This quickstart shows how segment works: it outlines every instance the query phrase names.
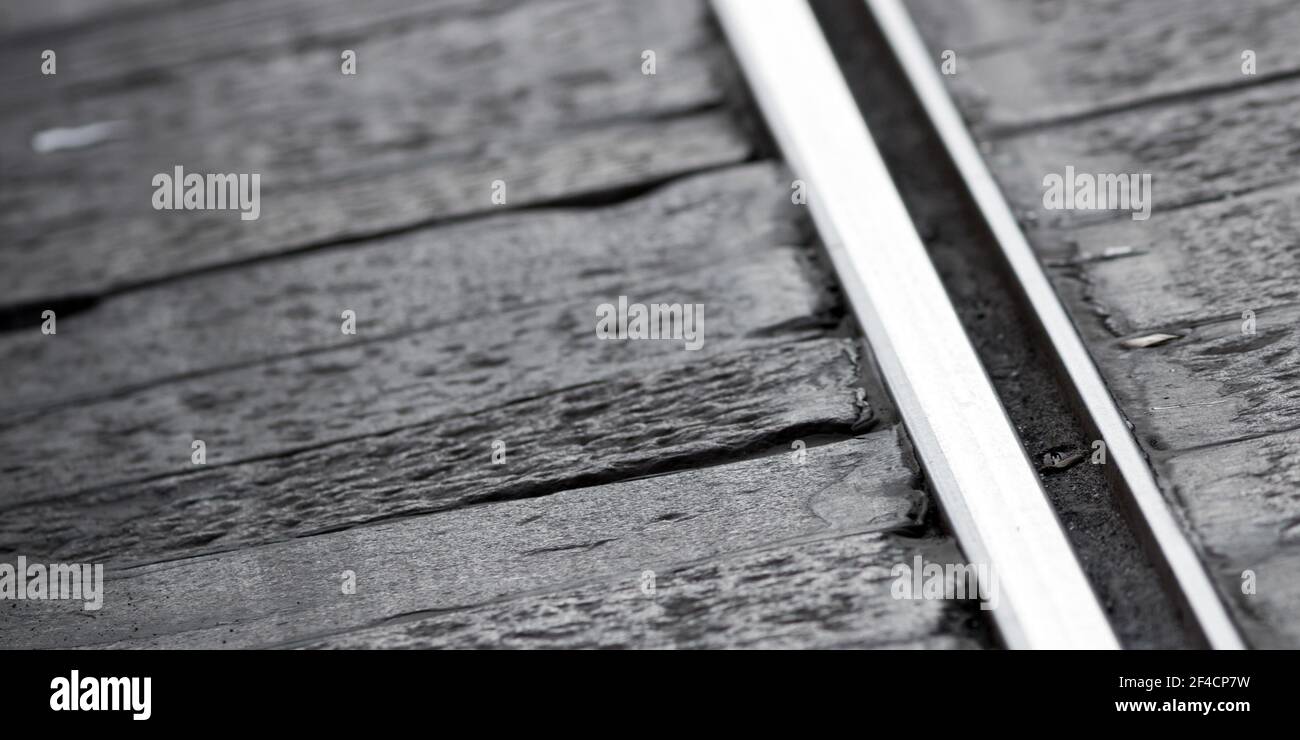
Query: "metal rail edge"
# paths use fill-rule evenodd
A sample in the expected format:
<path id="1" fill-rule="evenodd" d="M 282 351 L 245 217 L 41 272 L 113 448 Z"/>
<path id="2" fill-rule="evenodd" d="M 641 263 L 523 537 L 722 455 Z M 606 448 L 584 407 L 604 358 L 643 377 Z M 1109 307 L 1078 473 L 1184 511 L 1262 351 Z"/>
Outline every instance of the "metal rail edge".
<path id="1" fill-rule="evenodd" d="M 814 221 L 940 505 L 967 559 L 992 573 L 997 598 L 984 603 L 1007 647 L 1116 649 L 1119 645 L 1007 416 L 964 331 L 812 13 L 804 0 L 714 0 L 714 6 L 767 122 L 796 176 L 804 180 Z"/>
<path id="2" fill-rule="evenodd" d="M 1153 555 L 1191 623 L 1212 649 L 1241 649 L 1245 645 L 1201 561 L 1157 485 L 1152 472 L 1131 431 L 1041 265 L 1025 237 L 954 104 L 917 29 L 900 0 L 865 0 L 1007 261 L 1044 333 L 1079 407 L 1107 447 L 1107 473 Z"/>

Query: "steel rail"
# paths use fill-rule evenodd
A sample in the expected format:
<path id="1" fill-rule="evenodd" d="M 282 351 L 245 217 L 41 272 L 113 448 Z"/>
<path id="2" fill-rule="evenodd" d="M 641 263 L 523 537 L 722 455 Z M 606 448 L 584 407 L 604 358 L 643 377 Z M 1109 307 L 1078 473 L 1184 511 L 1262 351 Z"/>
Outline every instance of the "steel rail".
<path id="1" fill-rule="evenodd" d="M 1108 472 L 1148 545 L 1192 623 L 1212 649 L 1239 649 L 1245 646 L 1203 565 L 1157 485 L 1144 456 L 1075 327 L 1025 237 L 938 74 L 936 64 L 900 0 L 865 0 L 1005 257 L 1043 331 L 1082 411 L 1106 445 Z"/>
<path id="2" fill-rule="evenodd" d="M 806 0 L 714 0 L 715 9 L 766 119 L 795 175 L 805 181 L 812 216 L 947 520 L 968 560 L 991 569 L 997 597 L 990 614 L 1007 647 L 1117 649 L 1118 643 L 1009 420 L 962 327 Z"/>

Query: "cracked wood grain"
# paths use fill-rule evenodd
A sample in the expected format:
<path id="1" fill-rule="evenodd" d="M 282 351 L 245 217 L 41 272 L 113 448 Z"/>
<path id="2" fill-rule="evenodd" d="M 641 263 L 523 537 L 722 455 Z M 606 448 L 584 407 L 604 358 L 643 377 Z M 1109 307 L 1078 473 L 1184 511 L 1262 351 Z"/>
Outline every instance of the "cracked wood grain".
<path id="1" fill-rule="evenodd" d="M 1300 8 L 1288 0 L 1256 0 L 1228 3 L 1211 0 L 1104 0 L 1019 2 L 1015 0 L 910 0 L 909 4 L 938 65 L 940 51 L 951 48 L 958 57 L 957 73 L 943 78 L 963 104 L 973 127 L 991 133 L 1141 106 L 1152 101 L 1191 97 L 1206 92 L 1247 86 L 1300 73 L 1300 50 L 1293 41 L 1300 32 Z M 1256 54 L 1256 75 L 1242 73 L 1242 51 L 1251 50 Z"/>
<path id="2" fill-rule="evenodd" d="M 206 441 L 209 465 L 230 465 L 507 406 L 553 392 L 801 339 L 824 337 L 836 330 L 838 308 L 830 276 L 812 263 L 807 247 L 781 245 L 802 240 L 798 208 L 790 206 L 777 167 L 758 164 L 695 179 L 619 207 L 509 216 L 378 244 L 269 264 L 255 271 L 219 274 L 121 299 L 64 323 L 57 337 L 3 337 L 16 359 L 14 401 L 41 398 L 41 388 L 24 387 L 23 378 L 68 393 L 108 376 L 106 397 L 21 413 L 0 427 L 0 453 L 7 485 L 0 502 L 7 505 L 194 470 L 189 458 L 191 439 Z M 594 333 L 596 306 L 626 294 L 635 302 L 693 303 L 704 307 L 704 346 L 687 352 L 682 341 L 602 342 Z M 337 330 L 341 306 L 358 311 L 360 332 L 348 337 Z M 140 323 L 122 319 L 161 302 L 172 308 Z M 155 380 L 170 365 L 183 376 L 168 383 Z M 265 353 L 294 352 L 276 361 L 251 362 Z M 250 362 L 202 372 L 204 363 Z"/>
<path id="3" fill-rule="evenodd" d="M 0 356 L 6 359 L 6 385 L 0 393 L 0 409 L 36 411 L 269 360 L 436 330 L 453 332 L 458 321 L 486 320 L 489 315 L 592 299 L 590 323 L 594 326 L 594 303 L 639 292 L 634 275 L 655 276 L 662 282 L 715 281 L 711 288 L 727 289 L 725 270 L 740 267 L 753 256 L 766 260 L 777 247 L 808 244 L 811 238 L 804 213 L 789 202 L 789 175 L 776 164 L 762 162 L 683 179 L 642 197 L 612 206 L 505 214 L 196 277 L 108 298 L 83 312 L 60 319 L 57 337 L 42 336 L 37 330 L 0 333 Z M 774 291 L 772 302 L 737 294 L 735 304 L 713 301 L 709 311 L 731 312 L 752 327 L 779 320 L 770 312 L 794 311 L 815 299 L 790 292 L 799 284 L 795 276 L 776 276 L 765 289 Z M 357 311 L 358 335 L 346 337 L 339 329 L 342 309 Z M 547 326 L 547 334 L 570 342 L 577 326 Z M 473 343 L 449 343 L 447 351 L 461 351 Z M 730 323 L 720 321 L 716 329 L 725 333 Z"/>
<path id="4" fill-rule="evenodd" d="M 636 604 L 618 603 L 646 569 L 664 573 L 664 602 L 691 606 L 689 612 L 658 618 L 659 630 L 672 630 L 675 642 L 713 645 L 761 642 L 763 629 L 720 630 L 716 615 L 731 607 L 773 626 L 768 644 L 781 644 L 801 634 L 820 643 L 937 640 L 945 644 L 983 644 L 977 629 L 937 602 L 893 601 L 880 579 L 897 558 L 915 550 L 908 540 L 852 535 L 869 532 L 909 532 L 923 524 L 927 498 L 913 489 L 894 432 L 885 431 L 807 450 L 806 464 L 796 465 L 787 447 L 753 460 L 562 492 L 544 498 L 494 503 L 205 556 L 110 571 L 103 610 L 90 622 L 58 602 L 27 602 L 0 615 L 0 640 L 7 646 L 235 647 L 332 639 L 406 615 L 479 608 L 523 596 L 522 605 L 575 591 L 599 599 L 590 589 L 606 590 L 605 613 L 636 629 Z M 776 626 L 800 602 L 812 617 L 802 629 Z M 490 624 L 481 621 L 482 630 L 461 626 L 459 640 L 492 640 Z M 637 640 L 610 620 L 599 639 Z M 340 574 L 347 569 L 357 574 L 356 594 L 342 594 Z M 952 552 L 950 545 L 930 539 L 917 542 L 927 552 Z M 550 637 L 560 643 L 571 633 L 560 619 Z M 868 615 L 879 615 L 880 632 L 871 632 Z M 866 614 L 845 607 L 860 604 Z"/>
<path id="5" fill-rule="evenodd" d="M 953 649 L 987 647 L 987 641 L 963 622 L 972 619 L 972 603 L 898 600 L 890 596 L 892 564 L 909 563 L 919 553 L 925 562 L 961 562 L 961 556 L 948 540 L 906 539 L 883 533 L 863 533 L 779 545 L 656 572 L 653 597 L 642 591 L 634 574 L 623 579 L 398 620 L 393 623 L 305 642 L 300 647 L 315 649 L 690 649 Z"/>
<path id="6" fill-rule="evenodd" d="M 504 399 L 502 404 L 369 435 L 360 435 L 285 454 L 134 483 L 97 488 L 8 506 L 0 523 L 0 550 L 70 560 L 94 559 L 117 563 L 174 558 L 209 550 L 244 547 L 492 500 L 542 495 L 559 490 L 727 459 L 813 433 L 848 434 L 861 415 L 856 355 L 851 341 L 835 337 L 780 343 L 652 368 L 639 368 L 533 397 Z M 496 466 L 490 459 L 495 440 L 507 443 L 507 463 Z M 328 422 L 348 426 L 347 418 L 331 416 Z M 221 448 L 216 438 L 208 441 L 210 451 Z"/>
<path id="7" fill-rule="evenodd" d="M 1300 288 L 1296 284 L 1295 267 L 1300 261 L 1300 221 L 1297 216 L 1300 188 L 1285 187 L 1170 212 L 1155 212 L 1148 222 L 1117 221 L 1072 232 L 1070 237 L 1080 251 L 1089 253 L 1120 245 L 1135 247 L 1134 255 L 1087 265 L 1084 271 L 1092 297 L 1106 309 L 1109 329 L 1122 336 L 1163 327 L 1177 327 L 1233 316 L 1239 319 L 1244 311 L 1266 311 L 1300 304 Z"/>
<path id="8" fill-rule="evenodd" d="M 0 187 L 0 223 L 10 232 L 11 249 L 0 250 L 0 305 L 15 308 L 46 300 L 96 295 L 228 264 L 500 209 L 593 196 L 745 160 L 752 147 L 725 107 L 731 65 L 699 2 L 682 3 L 681 12 L 577 0 L 484 7 L 482 14 L 434 14 L 428 23 L 395 24 L 348 41 L 364 52 L 355 76 L 339 74 L 339 46 L 289 43 L 271 46 L 266 54 L 223 56 L 114 93 L 50 95 L 33 105 L 10 100 L 4 126 L 20 134 L 0 144 L 7 175 Z M 261 217 L 247 222 L 230 211 L 154 211 L 150 178 L 178 165 L 190 172 L 258 172 L 262 179 Z M 98 146 L 52 154 L 33 153 L 27 141 L 41 129 L 121 120 L 124 133 Z M 639 52 L 655 48 L 664 57 L 658 75 L 641 75 Z M 506 206 L 491 202 L 493 181 L 506 182 Z"/>
<path id="9" fill-rule="evenodd" d="M 1043 205 L 1043 178 L 1050 173 L 1062 174 L 1068 164 L 1079 173 L 1149 173 L 1152 178 L 1152 220 L 1160 213 L 1295 182 L 1300 152 L 1294 145 L 1297 118 L 1300 114 L 1300 81 L 1293 80 L 1224 94 L 1208 95 L 1142 110 L 1119 113 L 990 142 L 987 158 L 1008 200 L 1027 225 L 1031 239 L 1045 232 L 1061 232 L 1102 221 L 1131 220 L 1131 210 L 1048 210 Z"/>

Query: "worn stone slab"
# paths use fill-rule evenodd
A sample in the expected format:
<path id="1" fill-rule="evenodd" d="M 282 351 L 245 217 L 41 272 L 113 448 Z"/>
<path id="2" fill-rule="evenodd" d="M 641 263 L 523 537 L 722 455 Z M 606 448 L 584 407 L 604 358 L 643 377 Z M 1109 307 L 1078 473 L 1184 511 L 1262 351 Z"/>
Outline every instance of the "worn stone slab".
<path id="1" fill-rule="evenodd" d="M 953 49 L 958 59 L 957 73 L 944 78 L 962 101 L 974 126 L 991 132 L 1134 106 L 1152 100 L 1252 84 L 1300 72 L 1300 50 L 1293 41 L 1300 33 L 1300 7 L 1288 0 L 1253 0 L 1227 3 L 1214 0 L 1096 0 L 1028 3 L 1011 0 L 912 0 L 909 5 L 937 61 L 942 50 Z M 1256 75 L 1242 74 L 1242 51 L 1256 52 Z"/>
<path id="2" fill-rule="evenodd" d="M 1292 123 L 1300 114 L 1300 82 L 1288 81 L 1226 94 L 1199 97 L 1167 105 L 1126 112 L 1004 139 L 989 146 L 990 166 L 1013 207 L 1030 225 L 1030 237 L 1100 221 L 1131 220 L 1131 211 L 1047 210 L 1043 204 L 1043 177 L 1050 173 L 1063 174 L 1068 164 L 1078 173 L 1149 173 L 1152 177 L 1152 214 L 1293 182 L 1300 167 L 1300 149 L 1295 148 Z"/>
<path id="3" fill-rule="evenodd" d="M 741 266 L 756 256 L 763 261 L 774 246 L 808 244 L 810 239 L 803 209 L 789 204 L 789 173 L 769 162 L 735 167 L 670 184 L 643 197 L 607 207 L 508 214 L 217 272 L 111 297 L 78 314 L 60 316 L 57 336 L 41 335 L 39 314 L 27 329 L 0 334 L 6 382 L 0 391 L 0 410 L 45 410 L 49 406 L 98 398 L 167 381 L 329 348 L 356 346 L 424 330 L 455 331 L 455 324 L 532 308 L 628 294 L 631 301 L 647 290 L 630 278 L 656 276 L 661 284 L 706 280 L 726 289 L 727 271 L 758 276 Z M 736 317 L 760 327 L 773 313 L 796 310 L 809 303 L 788 289 L 799 283 L 778 275 L 765 289 L 775 291 L 769 301 L 712 301 L 708 311 L 733 311 Z M 340 312 L 355 310 L 358 332 L 356 336 L 342 335 Z M 573 337 L 584 324 L 548 326 L 548 336 Z M 730 329 L 724 321 L 715 326 L 719 337 Z"/>
<path id="4" fill-rule="evenodd" d="M 359 44 L 367 53 L 355 77 L 339 74 L 338 47 L 280 45 L 267 55 L 237 55 L 187 67 L 162 81 L 103 95 L 71 94 L 68 102 L 23 107 L 5 126 L 21 134 L 2 146 L 7 175 L 0 192 L 0 219 L 17 248 L 0 252 L 0 299 L 6 307 L 48 298 L 91 295 L 225 264 L 497 209 L 596 196 L 746 159 L 752 148 L 723 106 L 730 66 L 700 3 L 682 3 L 682 14 L 583 1 L 485 8 L 483 16 L 437 16 L 429 23 L 382 26 Z M 262 177 L 261 217 L 245 222 L 234 211 L 154 211 L 151 178 L 178 165 L 190 172 L 258 172 Z M 123 134 L 90 148 L 37 155 L 27 143 L 39 130 L 123 120 Z M 648 47 L 663 53 L 662 69 L 652 76 L 641 74 L 640 52 Z M 499 179 L 507 185 L 505 206 L 492 203 L 492 183 Z"/>
<path id="5" fill-rule="evenodd" d="M 844 534 L 912 530 L 925 519 L 926 497 L 910 488 L 911 473 L 900 456 L 894 433 L 886 430 L 848 441 L 809 448 L 801 466 L 787 450 L 748 461 L 421 516 L 224 553 L 131 568 L 109 568 L 104 607 L 92 621 L 60 602 L 24 602 L 0 615 L 0 642 L 6 647 L 113 645 L 139 647 L 226 647 L 280 645 L 319 639 L 406 615 L 489 606 L 502 599 L 607 585 L 610 592 L 636 588 L 645 569 L 665 573 L 665 602 L 685 597 L 707 608 L 723 608 L 729 599 L 756 615 L 789 610 L 790 603 L 762 597 L 760 584 L 816 607 L 819 618 L 805 633 L 811 639 L 860 638 L 863 615 L 849 616 L 824 600 L 827 586 L 889 618 L 888 639 L 918 636 L 905 631 L 904 612 L 924 629 L 943 621 L 944 607 L 914 603 L 886 605 L 879 599 L 879 571 L 907 548 L 869 537 L 817 544 Z M 833 583 L 800 565 L 829 562 L 848 583 Z M 741 571 L 763 576 L 746 594 L 726 587 Z M 710 562 L 720 571 L 715 600 L 703 592 Z M 356 574 L 355 594 L 342 593 L 343 571 Z M 789 552 L 766 558 L 760 553 L 778 546 Z M 738 628 L 736 640 L 752 639 L 752 634 Z M 689 568 L 690 593 L 680 572 Z M 782 570 L 781 557 L 790 558 L 789 570 Z"/>
<path id="6" fill-rule="evenodd" d="M 116 563 L 174 558 L 209 550 L 243 547 L 491 500 L 539 495 L 563 489 L 719 461 L 805 435 L 849 432 L 864 412 L 853 343 L 848 339 L 824 338 L 773 345 L 679 362 L 650 370 L 634 368 L 577 385 L 505 400 L 499 405 L 373 434 L 362 433 L 287 454 L 230 465 L 216 465 L 222 446 L 246 433 L 238 426 L 207 435 L 209 466 L 153 480 L 84 490 L 61 497 L 8 503 L 0 520 L 0 550 L 76 560 L 103 559 Z M 493 442 L 506 444 L 506 464 L 492 464 Z M 332 415 L 327 422 L 346 430 L 348 419 Z M 188 461 L 188 441 L 178 452 Z"/>
<path id="7" fill-rule="evenodd" d="M 897 600 L 891 597 L 891 566 L 911 562 L 921 552 L 924 562 L 958 563 L 963 560 L 948 540 L 912 540 L 880 533 L 866 533 L 780 545 L 655 573 L 653 596 L 642 590 L 638 576 L 451 611 L 444 611 L 305 643 L 307 648 L 364 649 L 804 649 L 903 648 L 950 649 L 988 646 L 962 621 L 973 618 L 974 604 L 954 601 Z"/>
<path id="8" fill-rule="evenodd" d="M 1162 466 L 1187 514 L 1191 529 L 1196 533 L 1209 567 L 1253 648 L 1295 649 L 1300 643 L 1300 537 L 1300 433 L 1293 431 L 1175 455 Z M 1248 570 L 1254 574 L 1253 593 L 1246 593 L 1243 575 Z"/>

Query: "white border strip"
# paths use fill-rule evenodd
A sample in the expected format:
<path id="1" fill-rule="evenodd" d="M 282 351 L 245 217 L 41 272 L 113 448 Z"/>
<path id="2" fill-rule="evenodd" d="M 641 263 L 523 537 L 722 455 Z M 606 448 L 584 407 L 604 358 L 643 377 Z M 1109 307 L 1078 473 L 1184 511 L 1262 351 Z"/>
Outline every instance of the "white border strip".
<path id="1" fill-rule="evenodd" d="M 1148 465 L 1098 371 L 958 113 L 915 26 L 899 0 L 865 0 L 869 6 L 1014 272 L 1082 403 L 1106 445 L 1110 465 L 1115 468 L 1152 541 L 1193 619 L 1212 649 L 1242 649 L 1244 645 L 1208 575 L 1157 486 Z"/>
<path id="2" fill-rule="evenodd" d="M 714 0 L 715 8 L 772 130 L 796 175 L 806 181 L 812 214 L 932 486 L 964 552 L 973 564 L 988 565 L 996 579 L 997 603 L 991 613 L 1006 644 L 1013 648 L 1118 648 L 1118 643 L 938 278 L 806 0 Z"/>

